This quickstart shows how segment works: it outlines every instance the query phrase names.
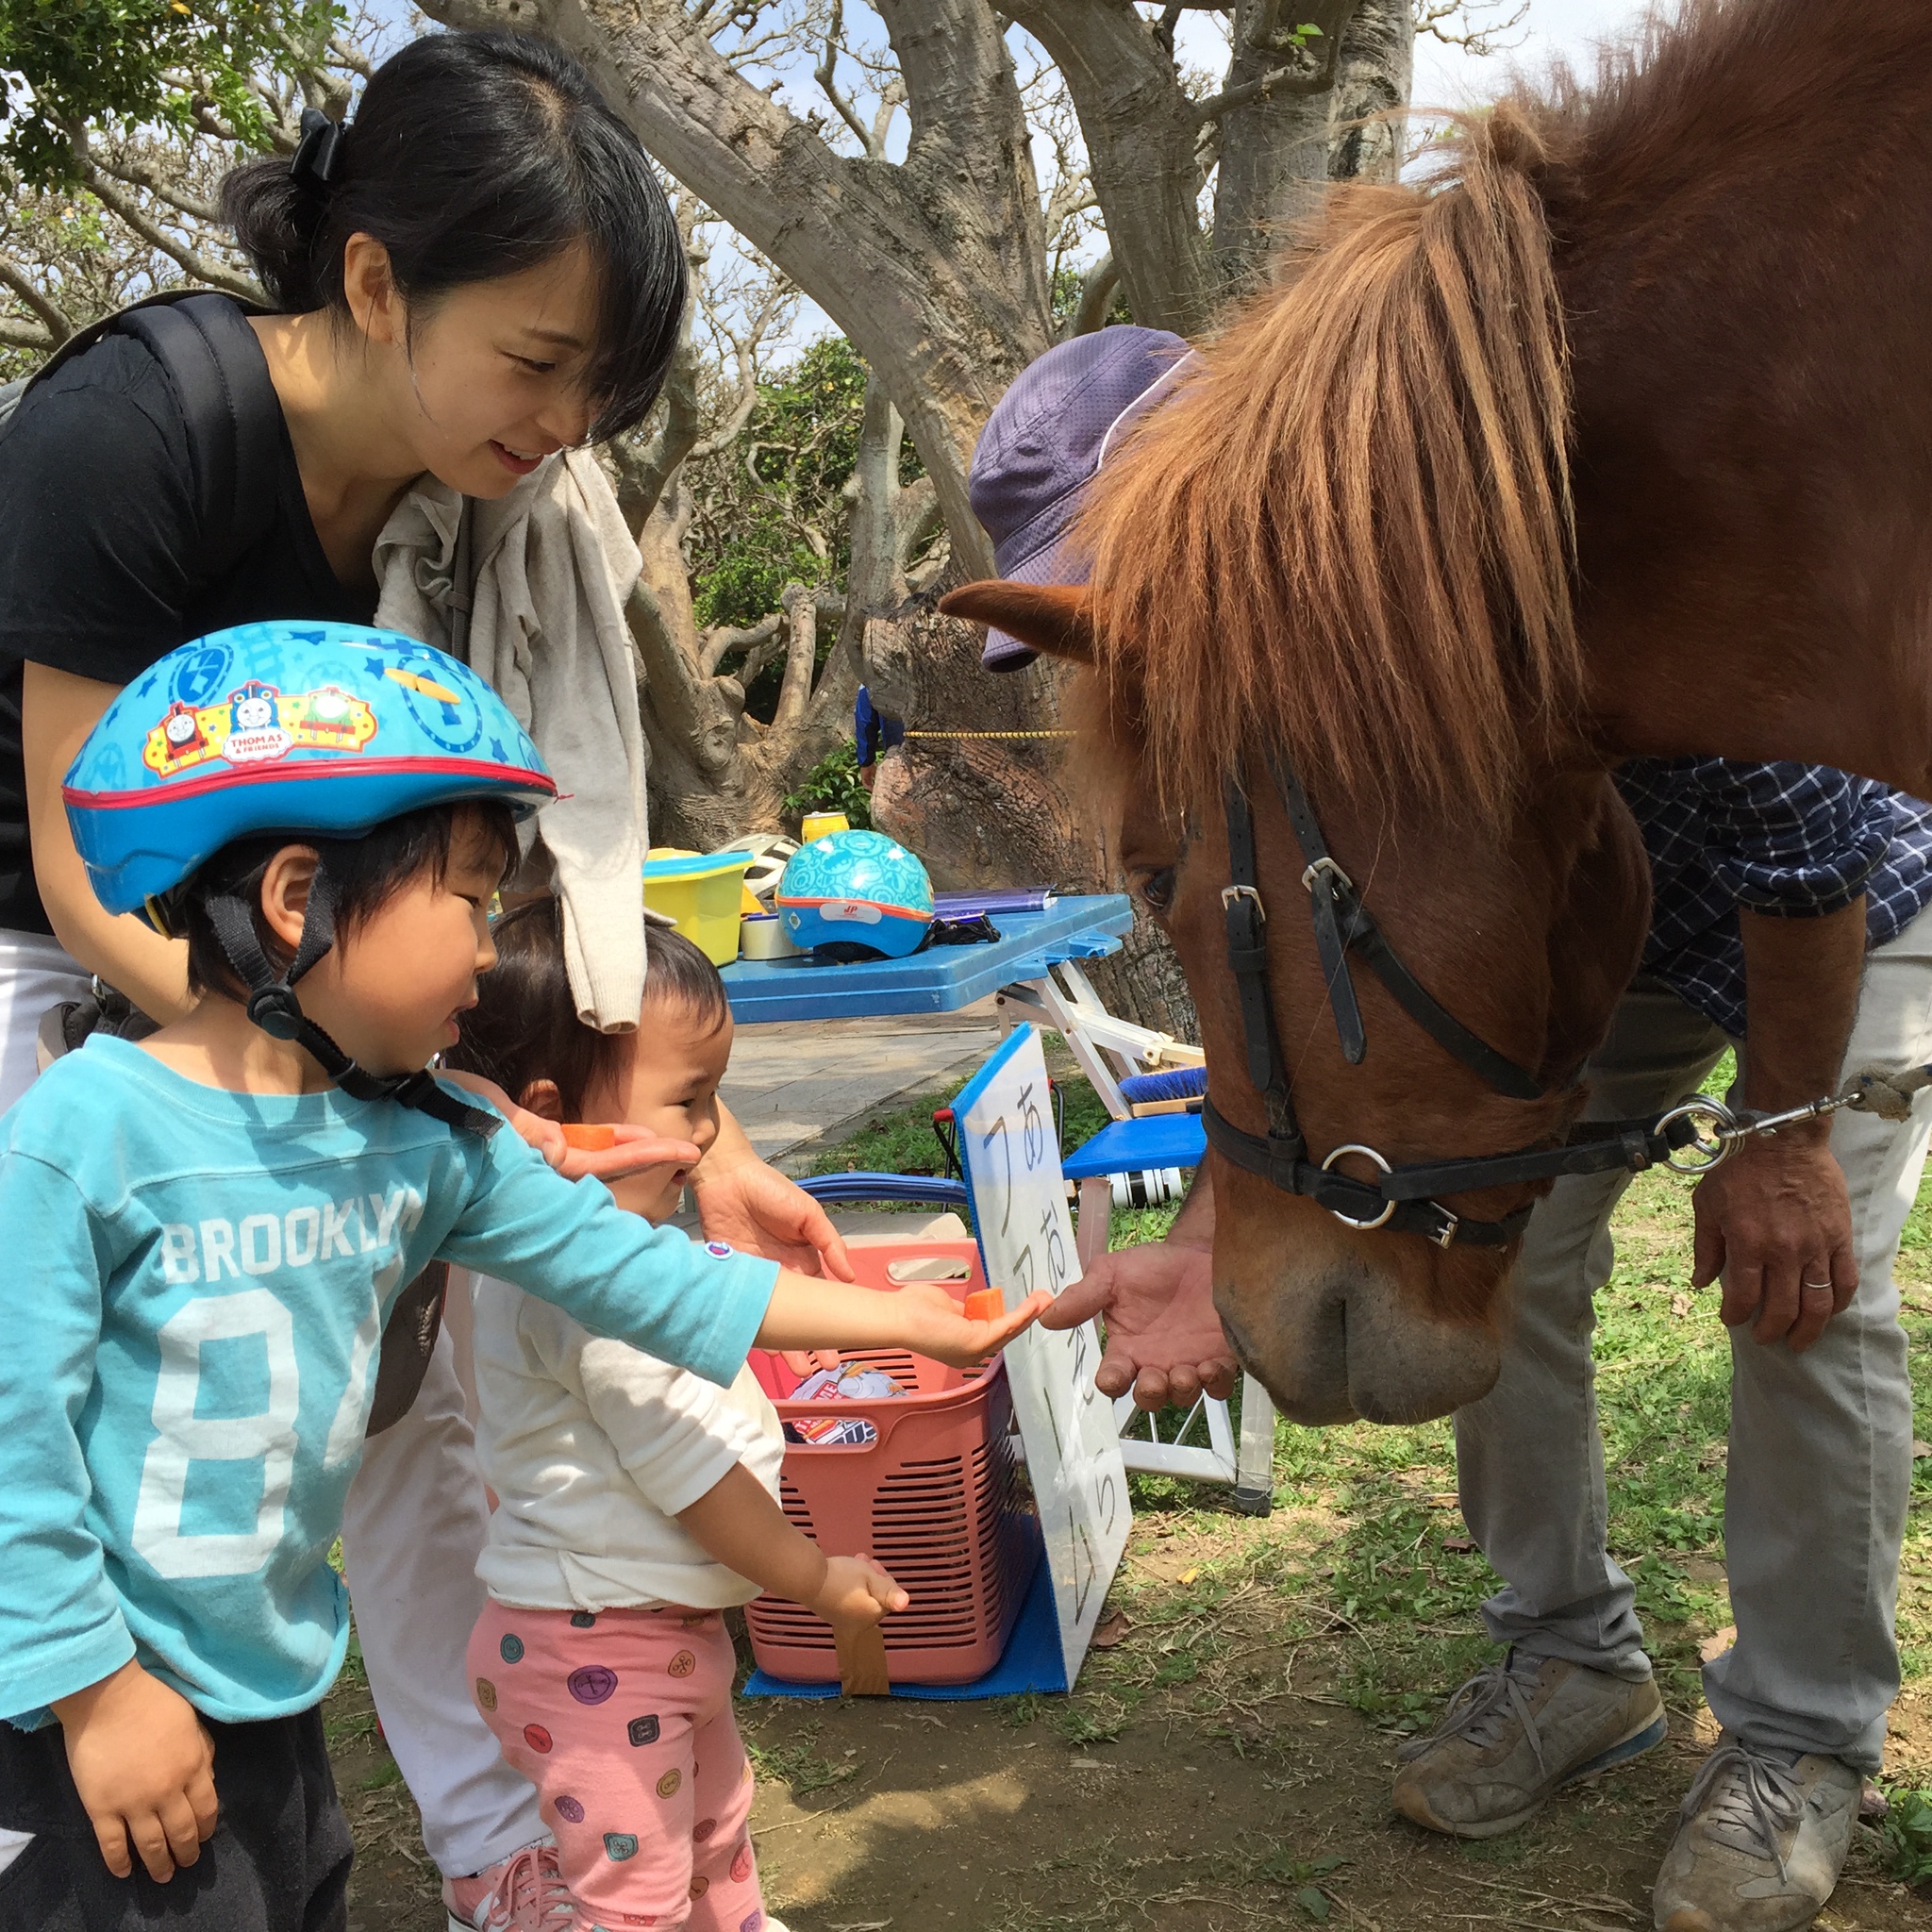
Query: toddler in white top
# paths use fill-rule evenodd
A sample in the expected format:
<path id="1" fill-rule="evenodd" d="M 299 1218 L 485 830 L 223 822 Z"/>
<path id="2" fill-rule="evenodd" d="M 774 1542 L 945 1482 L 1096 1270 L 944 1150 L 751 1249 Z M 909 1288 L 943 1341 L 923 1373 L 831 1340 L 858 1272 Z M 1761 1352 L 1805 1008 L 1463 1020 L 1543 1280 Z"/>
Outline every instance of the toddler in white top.
<path id="1" fill-rule="evenodd" d="M 507 1283 L 477 1281 L 474 1333 L 480 1467 L 499 1500 L 479 1570 L 490 1598 L 469 1643 L 473 1690 L 508 1759 L 536 1784 L 578 1927 L 687 1926 L 708 1932 L 758 1932 L 764 1918 L 748 1828 L 753 1779 L 732 1716 L 733 1649 L 720 1612 L 768 1591 L 808 1606 L 836 1624 L 867 1626 L 908 1601 L 881 1568 L 862 1558 L 826 1557 L 787 1522 L 776 1500 L 784 1443 L 777 1417 L 747 1367 L 728 1391 L 583 1327 Z M 498 958 L 451 1061 L 492 1078 L 529 1109 L 564 1122 L 625 1122 L 704 1151 L 718 1134 L 716 1091 L 728 1059 L 733 1022 L 717 969 L 685 939 L 653 930 L 640 1028 L 632 1035 L 598 1035 L 576 1021 L 554 900 L 521 907 L 494 928 Z M 689 1169 L 661 1167 L 612 1183 L 618 1204 L 656 1222 L 674 1210 Z"/>

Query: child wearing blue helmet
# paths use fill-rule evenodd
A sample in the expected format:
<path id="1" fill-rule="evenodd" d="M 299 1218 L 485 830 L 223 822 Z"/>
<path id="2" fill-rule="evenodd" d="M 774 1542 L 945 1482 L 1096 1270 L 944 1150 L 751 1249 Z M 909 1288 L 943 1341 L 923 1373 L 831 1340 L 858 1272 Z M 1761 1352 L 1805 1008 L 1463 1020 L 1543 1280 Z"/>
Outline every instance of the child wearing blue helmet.
<path id="1" fill-rule="evenodd" d="M 502 703 L 460 663 L 399 637 L 341 625 L 255 625 L 175 650 L 114 699 L 68 774 L 64 798 L 101 904 L 186 935 L 196 1006 L 141 1043 L 99 1036 L 54 1065 L 0 1123 L 0 1224 L 34 1269 L 37 1319 L 13 1334 L 0 1378 L 0 1827 L 33 1838 L 0 1877 L 0 1920 L 10 1929 L 175 1924 L 228 1932 L 320 1932 L 345 1924 L 349 1837 L 332 1789 L 317 1708 L 347 1644 L 344 1591 L 327 1559 L 360 1450 L 381 1327 L 401 1287 L 439 1256 L 517 1283 L 598 1332 L 727 1384 L 750 1347 L 897 1344 L 965 1363 L 1003 1344 L 1036 1310 L 969 1324 L 941 1292 L 879 1294 L 811 1279 L 620 1213 L 599 1185 L 566 1183 L 471 1095 L 428 1073 L 493 958 L 486 909 L 516 846 L 515 822 L 554 791 L 541 760 Z"/>

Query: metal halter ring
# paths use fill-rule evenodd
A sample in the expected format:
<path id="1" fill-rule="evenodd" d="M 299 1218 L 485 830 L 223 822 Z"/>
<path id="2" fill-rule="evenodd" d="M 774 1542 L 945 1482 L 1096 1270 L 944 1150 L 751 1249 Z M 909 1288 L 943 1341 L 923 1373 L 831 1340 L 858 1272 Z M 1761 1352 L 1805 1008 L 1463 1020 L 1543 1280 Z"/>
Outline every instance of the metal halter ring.
<path id="1" fill-rule="evenodd" d="M 1673 1150 L 1663 1163 L 1671 1172 L 1696 1178 L 1716 1170 L 1736 1151 L 1740 1136 L 1735 1115 L 1723 1102 L 1701 1096 L 1683 1103 L 1661 1115 L 1654 1130 L 1659 1136 L 1666 1135 L 1671 1125 L 1680 1120 L 1689 1120 L 1699 1126 L 1697 1138 L 1684 1147 Z"/>
<path id="2" fill-rule="evenodd" d="M 1385 1175 L 1392 1172 L 1391 1164 L 1374 1148 L 1358 1143 L 1345 1143 L 1335 1147 L 1321 1164 L 1323 1172 L 1329 1172 L 1340 1158 L 1351 1154 L 1359 1155 L 1371 1160 Z M 1328 1211 L 1346 1225 L 1361 1231 L 1369 1231 L 1379 1228 L 1389 1222 L 1396 1210 L 1397 1203 L 1391 1200 L 1386 1202 L 1380 1214 L 1373 1220 L 1360 1220 L 1331 1207 Z"/>

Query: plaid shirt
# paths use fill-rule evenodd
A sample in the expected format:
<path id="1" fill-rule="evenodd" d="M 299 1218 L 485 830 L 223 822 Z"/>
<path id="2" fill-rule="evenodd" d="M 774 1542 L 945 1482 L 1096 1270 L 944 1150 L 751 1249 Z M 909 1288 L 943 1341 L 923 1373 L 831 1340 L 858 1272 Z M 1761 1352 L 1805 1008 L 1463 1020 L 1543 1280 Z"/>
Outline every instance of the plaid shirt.
<path id="1" fill-rule="evenodd" d="M 1866 894 L 1868 947 L 1890 941 L 1932 900 L 1932 807 L 1872 780 L 1799 763 L 1737 763 L 1713 757 L 1667 760 L 1635 759 L 1619 768 L 1615 780 L 1638 821 L 1650 858 L 1655 900 L 1641 967 L 1734 1038 L 1743 1038 L 1746 1023 L 1745 965 L 1736 909 L 1740 906 L 1777 917 L 1817 917 L 1838 911 Z"/>

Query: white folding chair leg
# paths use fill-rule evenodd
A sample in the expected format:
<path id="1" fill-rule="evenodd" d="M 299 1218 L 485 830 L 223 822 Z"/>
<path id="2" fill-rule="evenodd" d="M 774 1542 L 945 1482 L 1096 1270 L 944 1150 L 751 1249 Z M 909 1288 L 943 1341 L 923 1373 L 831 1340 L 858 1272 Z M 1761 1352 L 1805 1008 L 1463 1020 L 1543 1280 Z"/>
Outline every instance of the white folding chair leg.
<path id="1" fill-rule="evenodd" d="M 1266 1389 L 1251 1374 L 1244 1374 L 1242 1381 L 1242 1410 L 1234 1492 L 1231 1501 L 1245 1513 L 1263 1517 L 1272 1511 L 1272 1472 L 1276 1411 Z"/>
<path id="2" fill-rule="evenodd" d="M 1084 1178 L 1078 1184 L 1078 1219 L 1075 1240 L 1076 1254 L 1083 1272 L 1091 1267 L 1108 1252 L 1110 1223 L 1111 1198 L 1110 1176 L 1099 1175 Z"/>

